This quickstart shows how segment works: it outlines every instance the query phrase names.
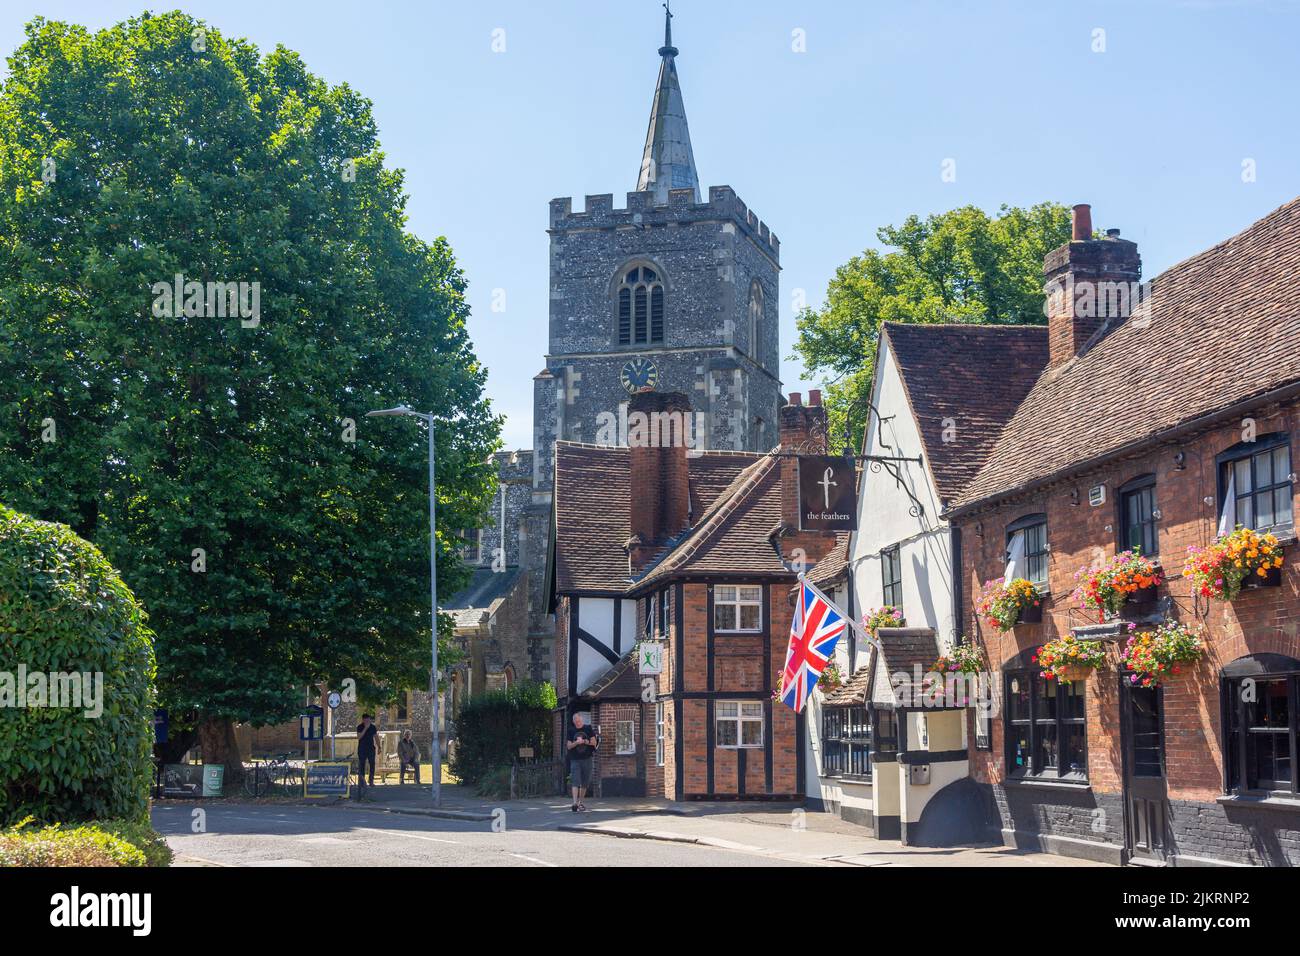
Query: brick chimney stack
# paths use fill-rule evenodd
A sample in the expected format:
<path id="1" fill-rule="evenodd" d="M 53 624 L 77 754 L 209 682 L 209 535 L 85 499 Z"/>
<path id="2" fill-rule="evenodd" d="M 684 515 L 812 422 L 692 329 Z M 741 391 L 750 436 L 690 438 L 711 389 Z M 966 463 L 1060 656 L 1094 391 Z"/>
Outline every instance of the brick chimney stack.
<path id="1" fill-rule="evenodd" d="M 1093 239 L 1090 205 L 1081 204 L 1073 207 L 1071 241 L 1054 250 L 1044 258 L 1044 273 L 1049 332 L 1049 367 L 1056 368 L 1083 353 L 1095 336 L 1100 337 L 1126 320 L 1139 303 L 1141 263 L 1136 244 L 1119 238 L 1119 230 L 1108 230 L 1106 238 Z"/>
<path id="2" fill-rule="evenodd" d="M 836 542 L 836 533 L 823 531 L 800 531 L 799 496 L 799 456 L 828 455 L 827 415 L 818 389 L 808 393 L 808 405 L 803 405 L 800 393 L 791 393 L 789 403 L 779 411 L 780 449 L 781 527 L 777 543 L 783 560 L 796 570 L 807 570 L 833 550 Z"/>
<path id="3" fill-rule="evenodd" d="M 630 480 L 630 536 L 627 544 L 632 571 L 638 571 L 662 550 L 667 541 L 687 528 L 690 518 L 690 509 L 687 436 L 691 425 L 691 407 L 687 396 L 681 393 L 640 392 L 633 396 L 628 406 L 628 433 Z"/>
<path id="4" fill-rule="evenodd" d="M 779 410 L 779 435 L 782 454 L 827 455 L 827 415 L 818 390 L 809 392 L 809 405 L 803 405 L 801 393 L 790 393 L 789 403 Z M 782 523 L 788 528 L 798 529 L 799 524 L 798 459 L 784 456 L 781 460 L 781 483 Z"/>

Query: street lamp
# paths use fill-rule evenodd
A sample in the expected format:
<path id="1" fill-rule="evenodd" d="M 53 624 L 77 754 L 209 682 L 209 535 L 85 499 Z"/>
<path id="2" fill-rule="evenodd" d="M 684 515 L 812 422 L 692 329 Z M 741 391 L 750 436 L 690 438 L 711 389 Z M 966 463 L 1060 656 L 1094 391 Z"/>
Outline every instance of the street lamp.
<path id="1" fill-rule="evenodd" d="M 439 725 L 438 649 L 437 644 L 438 628 L 436 563 L 435 480 L 435 435 L 433 414 L 417 412 L 404 405 L 393 408 L 366 412 L 366 417 L 389 416 L 412 416 L 424 420 L 428 427 L 429 525 L 430 529 L 431 619 L 432 700 L 431 711 L 432 751 L 432 794 L 435 807 L 440 807 L 441 749 Z"/>

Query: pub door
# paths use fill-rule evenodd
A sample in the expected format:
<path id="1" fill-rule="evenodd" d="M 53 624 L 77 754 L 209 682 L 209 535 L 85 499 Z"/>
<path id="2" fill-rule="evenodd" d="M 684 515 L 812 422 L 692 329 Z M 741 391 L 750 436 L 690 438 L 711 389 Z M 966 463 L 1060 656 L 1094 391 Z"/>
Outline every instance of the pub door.
<path id="1" fill-rule="evenodd" d="M 1121 728 L 1124 756 L 1124 793 L 1127 858 L 1133 862 L 1163 864 L 1167 861 L 1167 788 L 1161 689 L 1132 684 L 1128 672 L 1120 675 Z"/>

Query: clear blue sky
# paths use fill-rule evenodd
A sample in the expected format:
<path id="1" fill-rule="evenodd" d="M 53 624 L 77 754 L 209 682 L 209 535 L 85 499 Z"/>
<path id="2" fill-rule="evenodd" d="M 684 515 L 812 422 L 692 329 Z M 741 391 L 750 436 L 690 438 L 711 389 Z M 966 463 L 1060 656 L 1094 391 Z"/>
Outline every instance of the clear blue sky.
<path id="1" fill-rule="evenodd" d="M 782 239 L 782 352 L 788 356 L 793 338 L 793 291 L 818 304 L 837 265 L 875 242 L 878 226 L 972 202 L 992 212 L 1002 203 L 1091 202 L 1097 228 L 1119 227 L 1139 244 L 1147 277 L 1241 229 L 1300 192 L 1299 3 L 1294 0 L 1026 0 L 850 2 L 846 0 L 677 0 L 674 27 L 680 77 L 702 185 L 728 184 Z M 547 326 L 547 203 L 552 197 L 625 192 L 635 186 L 663 32 L 659 0 L 400 2 L 396 0 L 196 0 L 181 6 L 226 33 L 247 37 L 267 52 L 280 42 L 302 53 L 310 69 L 331 83 L 348 82 L 372 99 L 389 163 L 406 170 L 411 230 L 422 236 L 447 235 L 469 280 L 474 344 L 491 371 L 488 394 L 507 420 L 507 447 L 531 445 L 531 377 L 542 368 Z M 138 0 L 6 0 L 0 7 L 0 48 L 9 53 L 20 41 L 22 24 L 37 14 L 101 28 L 146 9 Z M 783 363 L 787 391 L 808 387 L 796 362 Z M 1242 183 L 1242 160 L 1255 160 L 1258 181 Z M 941 163 L 956 160 L 956 182 L 941 182 Z M 505 290 L 505 313 L 491 311 L 493 289 Z M 794 30 L 805 31 L 806 53 L 791 50 Z M 495 29 L 505 30 L 505 53 L 491 50 Z M 1105 52 L 1092 52 L 1097 28 L 1105 30 Z"/>

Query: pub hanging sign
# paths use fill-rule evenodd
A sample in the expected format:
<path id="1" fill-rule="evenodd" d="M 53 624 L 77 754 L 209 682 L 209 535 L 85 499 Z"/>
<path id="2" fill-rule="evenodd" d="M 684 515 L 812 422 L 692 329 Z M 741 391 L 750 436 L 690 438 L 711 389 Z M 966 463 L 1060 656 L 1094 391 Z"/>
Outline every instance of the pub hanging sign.
<path id="1" fill-rule="evenodd" d="M 812 531 L 856 531 L 856 504 L 855 459 L 842 456 L 799 456 L 798 460 L 799 482 L 800 529 Z"/>

